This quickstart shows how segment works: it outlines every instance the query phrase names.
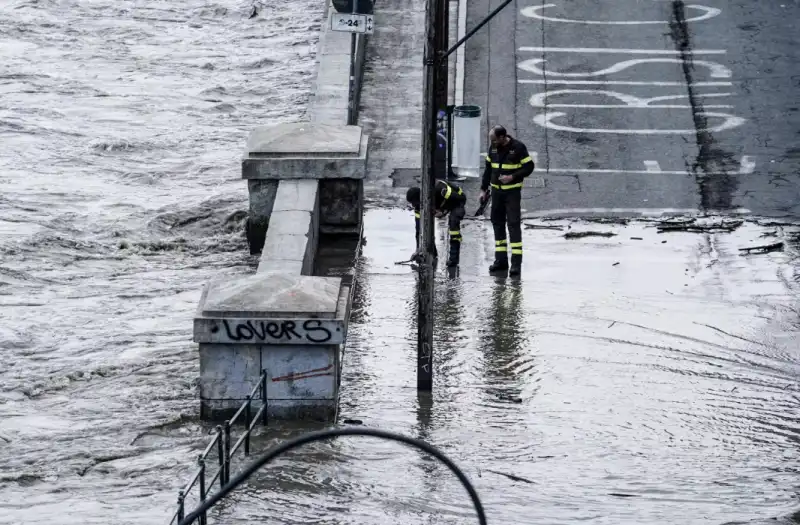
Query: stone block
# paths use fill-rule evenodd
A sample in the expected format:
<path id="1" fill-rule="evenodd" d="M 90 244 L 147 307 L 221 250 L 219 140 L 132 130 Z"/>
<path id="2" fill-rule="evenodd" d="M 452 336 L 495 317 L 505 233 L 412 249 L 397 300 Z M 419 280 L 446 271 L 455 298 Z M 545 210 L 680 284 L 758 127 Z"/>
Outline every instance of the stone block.
<path id="1" fill-rule="evenodd" d="M 304 260 L 275 258 L 262 258 L 259 264 L 257 272 L 261 273 L 268 272 L 279 272 L 300 275 L 308 275 L 308 271 L 305 271 L 307 267 Z"/>
<path id="2" fill-rule="evenodd" d="M 200 373 L 199 383 L 201 399 L 215 401 L 217 411 L 227 408 L 237 409 L 246 397 L 258 383 L 262 367 L 262 353 L 260 348 L 254 345 L 248 346 L 240 346 L 205 344 L 199 347 Z"/>
<path id="3" fill-rule="evenodd" d="M 264 272 L 240 277 L 216 278 L 208 284 L 202 296 L 197 317 L 215 318 L 238 317 L 264 318 L 277 317 L 309 316 L 317 318 L 334 318 L 338 301 L 341 281 L 340 277 L 323 277 Z"/>
<path id="4" fill-rule="evenodd" d="M 358 226 L 361 222 L 363 214 L 363 181 L 356 179 L 327 179 L 320 182 L 320 192 L 319 211 L 321 227 L 336 226 Z"/>
<path id="5" fill-rule="evenodd" d="M 273 207 L 273 211 L 277 212 L 286 211 L 313 211 L 317 206 L 319 180 L 288 180 L 282 182 L 280 186 L 280 193 Z M 262 182 L 257 180 L 247 182 Z"/>
<path id="6" fill-rule="evenodd" d="M 213 280 L 204 290 L 194 322 L 194 339 L 199 345 L 201 371 L 200 384 L 202 418 L 209 419 L 229 418 L 258 384 L 262 370 L 267 374 L 267 412 L 270 418 L 330 420 L 335 417 L 341 373 L 341 354 L 346 338 L 350 303 L 352 299 L 351 286 L 342 284 L 340 278 L 315 277 L 280 273 L 260 273 L 253 275 Z M 254 410 L 261 406 L 260 392 L 256 392 Z"/>
<path id="7" fill-rule="evenodd" d="M 280 260 L 297 261 L 302 265 L 308 251 L 307 246 L 309 242 L 308 235 L 278 234 L 274 234 L 270 231 L 262 253 L 258 271 L 263 273 L 262 265 L 266 262 L 274 260 Z M 310 220 L 307 226 L 310 229 Z"/>
<path id="8" fill-rule="evenodd" d="M 305 122 L 285 123 L 255 128 L 251 133 L 247 142 L 247 152 L 250 156 L 259 155 L 274 155 L 285 154 L 293 156 L 301 154 L 307 154 L 316 156 L 331 154 L 356 154 L 360 152 L 362 133 L 362 129 L 358 126 L 346 126 L 326 125 L 303 121 Z"/>
<path id="9" fill-rule="evenodd" d="M 252 133 L 248 142 L 247 155 L 242 162 L 242 177 L 249 180 L 258 179 L 281 179 L 290 180 L 303 179 L 348 178 L 362 179 L 366 177 L 366 166 L 368 158 L 368 135 L 363 134 L 359 126 L 331 125 L 308 121 L 303 123 L 287 124 L 257 128 Z"/>
<path id="10" fill-rule="evenodd" d="M 278 189 L 278 180 L 262 179 L 264 180 L 252 179 L 248 181 L 249 205 L 249 213 L 247 222 L 246 233 L 251 254 L 259 253 L 262 249 L 269 224 L 270 217 L 274 206 Z"/>

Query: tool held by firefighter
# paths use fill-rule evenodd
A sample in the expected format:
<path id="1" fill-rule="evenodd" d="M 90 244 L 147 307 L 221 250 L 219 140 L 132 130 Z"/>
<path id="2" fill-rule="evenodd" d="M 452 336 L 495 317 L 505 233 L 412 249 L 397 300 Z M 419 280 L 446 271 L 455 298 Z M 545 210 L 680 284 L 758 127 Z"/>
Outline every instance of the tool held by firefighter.
<path id="1" fill-rule="evenodd" d="M 519 275 L 521 271 L 522 256 L 521 213 L 521 194 L 524 181 L 534 170 L 534 163 L 525 144 L 509 135 L 503 126 L 497 125 L 492 128 L 489 134 L 490 147 L 485 159 L 485 168 L 482 179 L 480 200 L 481 204 L 488 202 L 490 195 L 492 204 L 490 216 L 494 232 L 495 246 L 495 259 L 488 271 L 493 272 L 509 270 L 509 275 Z M 511 260 L 510 271 L 508 256 L 509 248 L 511 252 Z"/>
<path id="2" fill-rule="evenodd" d="M 465 206 L 467 199 L 466 195 L 462 188 L 453 183 L 437 179 L 435 183 L 434 195 L 435 203 L 435 217 L 441 218 L 449 214 L 449 254 L 447 262 L 448 267 L 458 266 L 460 261 L 460 250 L 462 241 L 461 222 L 466 216 Z M 418 256 L 419 248 L 420 202 L 421 191 L 419 187 L 412 187 L 407 192 L 406 199 L 413 207 L 415 215 L 415 231 L 417 242 L 417 251 L 412 255 L 411 260 L 415 260 Z M 438 253 L 434 245 L 434 257 L 438 258 Z"/>
<path id="3" fill-rule="evenodd" d="M 479 196 L 479 206 L 474 215 L 474 217 L 480 217 L 484 214 L 485 210 L 489 203 L 491 199 L 491 192 L 492 191 L 488 190 Z"/>

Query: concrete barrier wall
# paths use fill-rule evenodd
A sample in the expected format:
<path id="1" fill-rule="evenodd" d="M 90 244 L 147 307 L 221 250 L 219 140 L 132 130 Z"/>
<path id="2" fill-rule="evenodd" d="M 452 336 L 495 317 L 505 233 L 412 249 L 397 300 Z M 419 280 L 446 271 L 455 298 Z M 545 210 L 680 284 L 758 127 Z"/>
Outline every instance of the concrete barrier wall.
<path id="1" fill-rule="evenodd" d="M 363 34 L 356 34 L 355 56 L 354 111 L 349 114 L 349 77 L 351 42 L 351 33 L 332 31 L 330 19 L 335 10 L 328 2 L 317 50 L 317 69 L 310 109 L 310 121 L 325 124 L 356 124 L 358 115 L 358 108 L 368 36 Z"/>
<path id="2" fill-rule="evenodd" d="M 194 341 L 199 343 L 201 418 L 219 419 L 231 416 L 258 382 L 262 370 L 267 370 L 267 413 L 274 419 L 333 419 L 337 413 L 341 366 L 352 299 L 352 283 L 338 278 L 313 276 L 319 236 L 323 233 L 348 233 L 361 235 L 363 211 L 363 181 L 365 177 L 369 139 L 358 126 L 348 124 L 349 115 L 350 34 L 330 31 L 330 17 L 334 9 L 328 6 L 318 49 L 317 72 L 309 122 L 261 126 L 250 134 L 242 164 L 242 177 L 248 184 L 250 213 L 246 232 L 251 253 L 262 254 L 256 274 L 243 277 L 213 280 L 205 286 L 194 321 Z M 356 42 L 356 102 L 360 89 L 367 38 L 360 34 Z"/>

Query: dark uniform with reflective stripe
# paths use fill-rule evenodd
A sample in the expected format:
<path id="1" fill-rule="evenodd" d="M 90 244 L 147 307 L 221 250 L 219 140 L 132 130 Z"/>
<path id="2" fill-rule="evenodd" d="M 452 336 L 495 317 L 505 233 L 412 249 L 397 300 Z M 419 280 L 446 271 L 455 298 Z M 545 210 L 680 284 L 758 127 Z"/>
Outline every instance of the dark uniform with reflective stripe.
<path id="1" fill-rule="evenodd" d="M 460 254 L 460 248 L 462 240 L 461 227 L 461 222 L 464 218 L 466 213 L 465 208 L 467 198 L 461 187 L 452 183 L 437 179 L 434 188 L 435 209 L 449 212 L 449 230 L 450 248 L 447 266 L 455 266 L 459 264 Z M 417 247 L 419 249 L 419 240 L 420 216 L 419 205 L 417 202 L 414 206 Z M 438 255 L 434 246 L 434 254 Z"/>
<path id="2" fill-rule="evenodd" d="M 495 261 L 490 270 L 504 270 L 508 268 L 508 253 L 509 247 L 512 255 L 511 260 L 512 271 L 518 272 L 522 261 L 521 212 L 521 191 L 524 179 L 534 171 L 534 164 L 525 145 L 508 135 L 510 142 L 505 146 L 491 147 L 486 157 L 481 189 L 485 191 L 491 186 L 492 190 L 492 198 L 491 219 L 494 231 L 495 243 Z M 508 183 L 501 183 L 499 176 L 513 175 L 513 180 Z M 508 227 L 509 240 L 506 236 L 506 223 Z"/>

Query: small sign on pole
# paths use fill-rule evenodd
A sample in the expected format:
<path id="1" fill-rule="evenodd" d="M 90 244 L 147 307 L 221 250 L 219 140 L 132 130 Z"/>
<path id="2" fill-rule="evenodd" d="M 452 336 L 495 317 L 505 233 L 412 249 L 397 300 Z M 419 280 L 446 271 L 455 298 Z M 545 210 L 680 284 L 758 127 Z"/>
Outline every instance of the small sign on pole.
<path id="1" fill-rule="evenodd" d="M 373 34 L 374 23 L 373 22 L 373 15 L 352 14 L 342 13 L 333 13 L 331 17 L 331 30 L 345 32 L 369 34 Z"/>

